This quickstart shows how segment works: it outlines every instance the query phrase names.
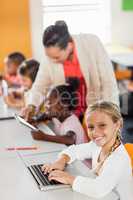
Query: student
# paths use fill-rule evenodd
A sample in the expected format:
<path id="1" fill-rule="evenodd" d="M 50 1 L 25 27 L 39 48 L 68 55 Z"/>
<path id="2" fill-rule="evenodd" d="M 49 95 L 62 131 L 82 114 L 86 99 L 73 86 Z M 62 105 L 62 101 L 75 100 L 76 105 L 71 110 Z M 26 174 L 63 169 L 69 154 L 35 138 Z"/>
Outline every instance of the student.
<path id="1" fill-rule="evenodd" d="M 41 131 L 32 131 L 32 137 L 37 140 L 41 140 L 55 142 L 62 143 L 68 145 L 74 144 L 81 143 L 85 142 L 87 139 L 84 132 L 79 120 L 75 114 L 73 114 L 75 107 L 77 104 L 77 97 L 75 92 L 76 86 L 77 88 L 76 82 L 72 85 L 61 85 L 53 88 L 48 92 L 45 103 L 45 112 L 43 118 L 43 120 L 50 120 L 52 123 L 54 131 L 56 135 L 55 136 L 49 135 Z"/>
<path id="2" fill-rule="evenodd" d="M 38 61 L 34 59 L 28 59 L 24 61 L 20 66 L 18 72 L 21 78 L 22 82 L 22 84 L 25 90 L 27 90 L 31 89 L 32 85 L 33 84 L 35 80 L 39 69 L 39 65 L 40 65 Z"/>
<path id="3" fill-rule="evenodd" d="M 120 133 L 122 125 L 122 120 L 121 115 L 119 109 L 115 104 L 108 102 L 102 101 L 104 102 L 96 103 L 89 107 L 86 113 L 86 122 L 88 129 L 88 134 L 92 141 L 86 144 L 74 145 L 71 146 L 67 149 L 60 153 L 58 160 L 52 164 L 45 164 L 42 169 L 45 173 L 49 173 L 49 180 L 56 180 L 62 183 L 71 185 L 74 191 L 82 193 L 87 195 L 91 198 L 101 198 L 108 194 L 113 190 L 116 191 L 119 196 L 120 200 L 133 200 L 133 179 L 132 174 L 131 161 L 126 150 L 121 142 L 120 137 Z M 92 171 L 95 176 L 94 178 L 79 176 L 76 177 L 68 173 L 63 171 L 66 165 L 71 163 L 77 159 L 81 160 L 87 158 L 92 158 Z"/>
<path id="4" fill-rule="evenodd" d="M 12 91 L 4 98 L 7 105 L 11 107 L 20 108 L 24 107 L 25 103 L 24 96 L 25 92 L 31 89 L 32 85 L 35 80 L 37 73 L 39 69 L 39 62 L 34 59 L 28 59 L 24 61 L 23 62 L 20 66 L 18 70 L 18 73 L 21 79 L 22 87 L 21 89 Z"/>
<path id="5" fill-rule="evenodd" d="M 25 60 L 25 56 L 22 53 L 18 52 L 14 52 L 10 54 L 5 58 L 4 62 L 5 64 L 5 73 L 4 78 L 7 82 L 9 87 L 20 86 L 21 86 L 21 80 L 18 74 L 17 75 L 18 68 L 23 61 Z"/>
<path id="6" fill-rule="evenodd" d="M 81 34 L 74 36 L 71 35 L 65 22 L 63 21 L 58 21 L 53 25 L 48 26 L 44 32 L 43 37 L 43 44 L 45 52 L 44 59 L 42 63 L 36 80 L 31 90 L 32 99 L 27 97 L 26 102 L 26 106 L 24 110 L 23 108 L 22 114 L 27 121 L 29 115 L 31 117 L 30 112 L 34 113 L 35 107 L 37 107 L 40 103 L 41 96 L 45 96 L 48 88 L 54 85 L 66 84 L 66 78 L 73 77 L 77 77 L 79 80 L 78 96 L 79 102 L 79 106 L 76 108 L 77 110 L 76 114 L 80 119 L 83 118 L 84 111 L 86 110 L 87 106 L 99 100 L 107 100 L 118 104 L 118 92 L 115 78 L 110 60 L 104 49 L 104 47 L 96 36 L 89 34 Z"/>

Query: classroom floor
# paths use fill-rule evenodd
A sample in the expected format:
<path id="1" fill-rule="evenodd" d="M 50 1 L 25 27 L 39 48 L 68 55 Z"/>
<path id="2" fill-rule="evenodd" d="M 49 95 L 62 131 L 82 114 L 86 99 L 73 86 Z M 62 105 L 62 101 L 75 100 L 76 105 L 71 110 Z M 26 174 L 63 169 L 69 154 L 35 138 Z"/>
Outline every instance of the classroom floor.
<path id="1" fill-rule="evenodd" d="M 133 143 L 133 117 L 125 117 L 124 120 L 124 125 L 122 133 L 122 139 L 124 143 Z"/>

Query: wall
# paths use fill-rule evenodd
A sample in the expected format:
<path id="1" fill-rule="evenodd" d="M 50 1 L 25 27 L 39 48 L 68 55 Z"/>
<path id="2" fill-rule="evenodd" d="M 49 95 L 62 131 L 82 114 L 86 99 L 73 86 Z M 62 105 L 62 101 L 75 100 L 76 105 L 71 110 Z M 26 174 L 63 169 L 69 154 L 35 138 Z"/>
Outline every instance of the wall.
<path id="1" fill-rule="evenodd" d="M 111 0 L 112 18 L 112 39 L 113 43 L 122 44 L 126 45 L 131 46 L 133 45 L 133 11 L 123 11 L 122 8 L 122 0 Z"/>
<path id="2" fill-rule="evenodd" d="M 30 6 L 30 14 L 31 30 L 31 36 L 32 44 L 33 54 L 34 58 L 35 58 L 41 62 L 42 59 L 43 61 L 44 53 L 44 49 L 42 43 L 42 35 L 44 30 L 43 29 L 43 17 L 42 4 L 41 0 L 29 0 Z"/>
<path id="3" fill-rule="evenodd" d="M 24 53 L 27 57 L 31 56 L 31 47 L 30 32 L 30 28 L 29 9 L 29 0 L 20 0 L 22 1 L 14 0 L 11 1 L 7 0 L 1 0 L 0 3 L 0 70 L 4 69 L 3 68 L 3 60 L 6 55 L 11 52 L 16 51 L 20 51 Z"/>

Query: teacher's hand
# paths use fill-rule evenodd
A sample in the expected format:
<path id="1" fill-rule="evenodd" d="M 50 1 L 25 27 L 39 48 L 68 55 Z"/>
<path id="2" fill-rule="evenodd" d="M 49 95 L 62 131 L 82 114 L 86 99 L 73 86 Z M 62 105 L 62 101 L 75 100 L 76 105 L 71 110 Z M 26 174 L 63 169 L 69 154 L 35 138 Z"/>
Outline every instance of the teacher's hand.
<path id="1" fill-rule="evenodd" d="M 31 105 L 27 105 L 29 106 L 22 108 L 20 115 L 27 121 L 29 122 L 32 121 L 32 118 L 35 113 L 35 106 Z"/>

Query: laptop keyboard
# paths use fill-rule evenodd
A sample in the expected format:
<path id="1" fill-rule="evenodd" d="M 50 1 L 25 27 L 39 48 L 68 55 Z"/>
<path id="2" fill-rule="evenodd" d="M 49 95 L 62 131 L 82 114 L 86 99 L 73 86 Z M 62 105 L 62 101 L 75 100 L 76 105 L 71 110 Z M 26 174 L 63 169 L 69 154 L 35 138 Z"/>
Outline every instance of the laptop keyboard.
<path id="1" fill-rule="evenodd" d="M 44 172 L 42 172 L 41 167 L 44 165 L 41 164 L 37 165 L 33 165 L 28 167 L 29 170 L 36 181 L 40 189 L 42 186 L 43 186 L 57 185 L 62 184 L 58 182 L 53 180 L 49 181 L 48 176 L 48 174 L 44 174 Z"/>

